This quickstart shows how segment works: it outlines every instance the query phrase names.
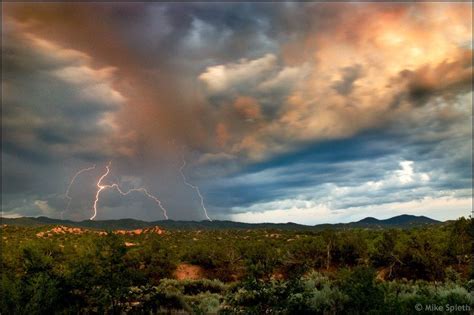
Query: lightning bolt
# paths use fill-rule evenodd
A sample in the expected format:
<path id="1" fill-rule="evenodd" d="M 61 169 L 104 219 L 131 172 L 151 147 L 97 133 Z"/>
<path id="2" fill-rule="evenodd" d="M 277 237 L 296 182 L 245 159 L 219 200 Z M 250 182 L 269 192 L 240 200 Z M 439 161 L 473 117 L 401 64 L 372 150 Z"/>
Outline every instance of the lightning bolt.
<path id="1" fill-rule="evenodd" d="M 110 185 L 103 185 L 102 182 L 104 179 L 110 172 L 111 160 L 106 166 L 106 171 L 99 179 L 97 183 L 98 190 L 97 190 L 93 206 L 93 211 L 94 213 L 90 220 L 94 220 L 97 215 L 97 205 L 99 201 L 101 192 L 106 189 L 116 189 L 121 195 L 125 196 L 133 192 L 141 192 L 147 196 L 155 201 L 163 212 L 164 217 L 168 220 L 167 210 L 163 206 L 160 200 L 155 196 L 151 194 L 143 187 L 139 188 L 134 188 L 127 191 L 123 191 L 118 184 L 115 183 Z"/>
<path id="2" fill-rule="evenodd" d="M 61 219 L 63 219 L 64 215 L 64 213 L 68 211 L 70 206 L 71 200 L 72 202 L 72 197 L 69 195 L 70 191 L 71 188 L 77 177 L 81 174 L 85 172 L 90 171 L 96 168 L 96 167 L 95 163 L 92 167 L 86 168 L 80 170 L 74 175 L 69 184 L 65 193 L 65 196 L 68 200 L 66 207 L 61 213 Z"/>
<path id="3" fill-rule="evenodd" d="M 200 191 L 199 187 L 188 182 L 184 173 L 184 169 L 186 166 L 186 162 L 183 153 L 182 160 L 183 163 L 179 170 L 182 177 L 184 183 L 188 186 L 195 190 L 200 199 L 202 208 L 206 217 L 209 221 L 213 221 L 212 220 L 208 215 L 207 210 L 204 204 L 204 199 Z"/>
<path id="4" fill-rule="evenodd" d="M 130 194 L 132 192 L 141 192 L 151 199 L 152 199 L 156 202 L 163 212 L 164 217 L 168 220 L 167 210 L 163 207 L 162 203 L 159 199 L 148 192 L 145 188 L 141 187 L 142 188 L 137 188 L 131 189 L 126 192 L 122 191 L 118 185 L 117 184 L 113 184 L 109 187 L 115 188 L 120 194 L 125 196 L 126 195 Z"/>
<path id="5" fill-rule="evenodd" d="M 100 194 L 103 190 L 112 187 L 109 185 L 103 185 L 101 184 L 103 179 L 109 174 L 110 170 L 111 160 L 106 166 L 106 171 L 99 179 L 97 183 L 98 190 L 97 190 L 94 203 L 93 206 L 94 215 L 89 219 L 92 220 L 97 216 L 97 205 L 99 200 Z"/>

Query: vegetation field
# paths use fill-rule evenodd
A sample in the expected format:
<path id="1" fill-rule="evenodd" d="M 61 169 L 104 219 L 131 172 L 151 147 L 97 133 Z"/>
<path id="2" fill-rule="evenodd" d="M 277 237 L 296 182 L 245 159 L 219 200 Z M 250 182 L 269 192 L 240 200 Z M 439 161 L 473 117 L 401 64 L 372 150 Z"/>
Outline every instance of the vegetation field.
<path id="1" fill-rule="evenodd" d="M 222 314 L 416 314 L 433 313 L 424 306 L 442 305 L 446 314 L 464 314 L 474 307 L 474 283 L 472 271 L 472 219 L 462 218 L 448 223 L 410 228 L 359 228 L 310 230 L 286 229 L 181 229 L 150 227 L 132 230 L 105 230 L 57 225 L 23 226 L 1 225 L 1 314 L 150 314 L 163 313 Z M 418 304 L 424 307 L 418 312 L 415 308 Z"/>

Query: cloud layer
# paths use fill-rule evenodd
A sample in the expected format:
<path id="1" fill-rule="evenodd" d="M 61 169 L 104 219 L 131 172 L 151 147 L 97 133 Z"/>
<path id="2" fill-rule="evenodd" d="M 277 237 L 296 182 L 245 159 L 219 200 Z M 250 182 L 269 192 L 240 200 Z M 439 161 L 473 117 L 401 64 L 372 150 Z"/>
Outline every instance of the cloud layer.
<path id="1" fill-rule="evenodd" d="M 420 211 L 429 215 L 430 207 L 447 206 L 446 211 L 432 214 L 442 219 L 470 213 L 466 201 L 472 199 L 471 123 L 472 81 L 472 4 L 424 3 L 413 4 L 363 3 L 226 3 L 210 5 L 201 3 L 109 4 L 31 4 L 9 3 L 4 9 L 2 144 L 4 215 L 39 215 L 58 216 L 64 207 L 64 187 L 77 170 L 97 163 L 98 169 L 78 181 L 70 217 L 76 219 L 87 218 L 97 179 L 110 159 L 114 167 L 110 180 L 131 187 L 145 186 L 160 197 L 173 219 L 204 219 L 198 196 L 182 182 L 179 171 L 183 154 L 188 163 L 186 170 L 189 181 L 200 186 L 212 217 L 223 219 L 314 222 L 336 219 L 343 220 L 379 211 L 396 214 L 401 205 L 427 204 Z M 103 197 L 99 218 L 137 217 L 144 219 L 160 219 L 160 213 L 140 197 L 123 198 L 110 192 Z"/>

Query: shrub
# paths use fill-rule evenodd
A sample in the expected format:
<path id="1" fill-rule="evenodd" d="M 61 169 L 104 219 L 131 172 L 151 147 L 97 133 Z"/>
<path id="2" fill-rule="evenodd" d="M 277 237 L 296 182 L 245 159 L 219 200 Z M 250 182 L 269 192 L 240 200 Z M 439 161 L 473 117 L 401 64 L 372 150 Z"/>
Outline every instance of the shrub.
<path id="1" fill-rule="evenodd" d="M 346 309 L 355 310 L 362 312 L 375 311 L 380 310 L 383 305 L 383 292 L 381 287 L 376 282 L 374 269 L 367 267 L 357 267 L 351 271 L 345 270 L 341 272 L 341 279 L 339 283 L 341 290 L 348 298 L 346 305 Z"/>

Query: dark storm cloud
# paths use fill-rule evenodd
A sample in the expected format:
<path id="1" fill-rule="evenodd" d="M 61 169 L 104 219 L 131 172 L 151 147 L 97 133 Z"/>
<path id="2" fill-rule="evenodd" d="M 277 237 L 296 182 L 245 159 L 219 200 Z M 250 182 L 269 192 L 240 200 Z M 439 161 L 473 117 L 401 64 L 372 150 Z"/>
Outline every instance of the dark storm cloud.
<path id="1" fill-rule="evenodd" d="M 425 105 L 431 97 L 441 96 L 447 98 L 452 98 L 460 94 L 465 93 L 472 89 L 473 66 L 472 62 L 473 58 L 472 51 L 466 51 L 460 56 L 458 60 L 450 62 L 445 61 L 435 66 L 425 65 L 414 71 L 408 70 L 401 71 L 399 80 L 406 83 L 407 88 L 404 93 L 410 101 L 419 106 Z M 401 97 L 393 104 L 397 105 L 400 104 Z"/>
<path id="2" fill-rule="evenodd" d="M 213 200 L 219 200 L 219 196 L 223 196 L 224 190 L 231 193 L 220 201 L 233 200 L 225 206 L 231 206 L 237 197 L 239 205 L 250 205 L 258 202 L 262 202 L 285 197 L 286 194 L 292 195 L 292 191 L 299 188 L 314 187 L 315 194 L 319 186 L 329 183 L 343 183 L 350 186 L 372 179 L 376 179 L 389 169 L 395 169 L 399 166 L 395 160 L 391 164 L 381 163 L 385 157 L 395 153 L 396 149 L 392 147 L 393 143 L 385 137 L 378 136 L 374 133 L 360 136 L 354 138 L 315 144 L 302 150 L 274 158 L 265 162 L 253 165 L 236 175 L 236 179 L 230 178 L 216 184 Z M 357 161 L 370 164 L 376 159 L 379 163 L 373 163 L 376 168 L 364 169 L 354 166 Z"/>
<path id="3" fill-rule="evenodd" d="M 110 78 L 103 74 L 88 67 L 88 57 L 78 52 L 65 49 L 21 31 L 21 25 L 10 23 L 3 31 L 2 61 L 5 66 L 2 70 L 3 79 L 2 84 L 3 93 L 2 104 L 2 160 L 3 164 L 2 171 L 2 192 L 5 204 L 2 208 L 5 213 L 11 212 L 17 213 L 20 208 L 30 206 L 26 213 L 56 216 L 56 208 L 65 206 L 62 195 L 67 175 L 60 166 L 68 160 L 91 162 L 99 162 L 114 154 L 108 143 L 111 135 L 107 133 L 105 118 L 107 114 L 117 110 L 121 102 L 120 97 L 111 95 Z M 14 203 L 16 198 L 32 201 L 22 206 L 7 206 Z"/>
<path id="4" fill-rule="evenodd" d="M 466 9 L 461 5 L 443 6 L 413 4 L 270 3 L 88 3 L 50 4 L 8 4 L 5 10 L 10 21 L 6 24 L 18 27 L 7 32 L 2 50 L 6 66 L 4 72 L 3 154 L 9 158 L 4 178 L 11 182 L 5 188 L 10 200 L 4 211 L 15 213 L 57 213 L 65 183 L 81 167 L 97 162 L 98 170 L 81 179 L 74 191 L 74 219 L 84 219 L 89 214 L 95 179 L 102 173 L 108 159 L 114 160 L 109 182 L 119 182 L 127 187 L 145 186 L 160 197 L 174 219 L 203 219 L 196 192 L 184 185 L 178 172 L 182 153 L 188 162 L 185 172 L 190 182 L 200 185 L 212 215 L 228 218 L 232 212 L 263 211 L 258 205 L 286 199 L 310 200 L 328 204 L 332 210 L 414 200 L 428 196 L 437 197 L 446 193 L 464 196 L 469 185 L 470 151 L 466 142 L 470 134 L 467 108 L 472 74 L 472 48 L 466 48 Z M 101 201 L 98 218 L 118 217 L 162 218 L 152 203 L 138 195 L 122 198 L 115 192 L 107 192 Z M 50 184 L 42 188 L 41 183 L 49 173 Z M 25 210 L 28 204 L 37 210 Z M 284 204 L 290 210 L 291 201 Z M 123 179 L 132 179 L 132 185 Z"/>
<path id="5" fill-rule="evenodd" d="M 47 51 L 51 48 L 44 42 L 27 42 L 33 38 L 12 31 L 5 35 L 3 62 L 7 65 L 3 70 L 4 79 L 2 83 L 4 90 L 2 120 L 2 144 L 5 152 L 21 159 L 26 159 L 33 163 L 51 163 L 60 161 L 68 157 L 73 159 L 78 152 L 83 154 L 89 150 L 96 151 L 98 145 L 104 147 L 104 137 L 108 135 L 101 122 L 107 113 L 116 110 L 120 104 L 120 97 L 111 97 L 107 81 L 92 77 L 93 71 L 83 73 L 84 77 L 78 76 L 76 81 L 71 81 L 64 75 L 73 75 L 74 71 L 86 70 L 87 59 L 81 54 L 65 50 Z"/>
<path id="6" fill-rule="evenodd" d="M 428 125 L 416 131 L 416 135 L 412 134 L 412 130 L 393 127 L 367 132 L 351 138 L 314 144 L 295 152 L 275 157 L 262 163 L 252 165 L 232 178 L 224 179 L 211 186 L 208 193 L 218 208 L 230 209 L 237 203 L 242 211 L 255 204 L 263 204 L 259 211 L 266 211 L 264 203 L 296 197 L 305 200 L 325 201 L 336 187 L 347 189 L 341 200 L 331 200 L 332 209 L 339 209 L 399 203 L 431 197 L 435 198 L 450 194 L 462 198 L 470 198 L 472 183 L 472 160 L 469 154 L 471 147 L 470 131 L 455 135 L 457 128 L 450 123 L 443 126 L 447 132 L 435 139 L 422 137 L 432 133 L 432 126 Z M 407 170 L 414 172 L 403 175 L 403 161 L 415 161 Z M 469 125 L 469 116 L 462 116 L 456 123 Z M 405 184 L 403 176 L 408 176 Z M 368 181 L 375 184 L 367 186 Z M 361 185 L 367 187 L 359 189 Z"/>

